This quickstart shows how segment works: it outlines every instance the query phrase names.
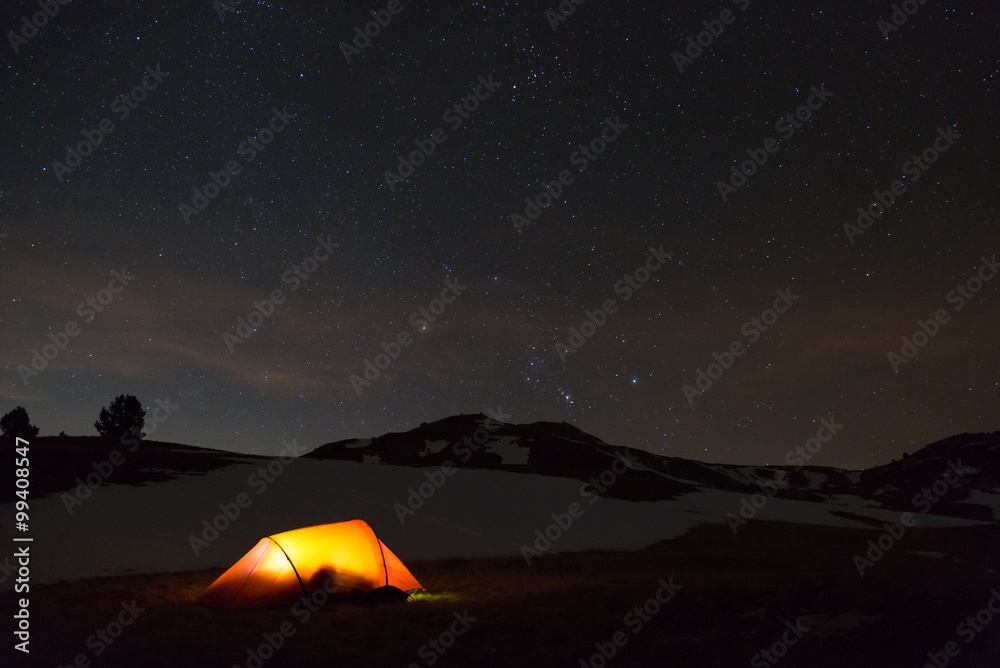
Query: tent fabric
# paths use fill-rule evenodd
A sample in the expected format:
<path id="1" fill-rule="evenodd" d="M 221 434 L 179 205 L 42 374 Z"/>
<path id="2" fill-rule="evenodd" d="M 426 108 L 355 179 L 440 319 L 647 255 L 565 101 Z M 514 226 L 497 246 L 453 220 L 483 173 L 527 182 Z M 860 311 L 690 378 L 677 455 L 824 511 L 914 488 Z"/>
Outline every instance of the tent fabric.
<path id="1" fill-rule="evenodd" d="M 255 546 L 208 587 L 199 599 L 207 606 L 221 610 L 232 610 L 295 602 L 304 596 L 324 587 L 329 579 L 346 595 L 356 588 L 364 592 L 388 585 L 407 591 L 423 588 L 397 556 L 377 538 L 370 526 L 362 520 L 356 519 L 351 521 L 307 527 L 263 537 Z"/>

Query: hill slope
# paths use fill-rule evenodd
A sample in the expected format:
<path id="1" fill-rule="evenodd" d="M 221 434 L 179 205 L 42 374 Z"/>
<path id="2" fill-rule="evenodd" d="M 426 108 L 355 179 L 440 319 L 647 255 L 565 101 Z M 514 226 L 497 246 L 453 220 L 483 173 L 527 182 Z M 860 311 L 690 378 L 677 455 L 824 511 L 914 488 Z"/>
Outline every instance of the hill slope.
<path id="1" fill-rule="evenodd" d="M 865 505 L 904 511 L 921 511 L 930 503 L 935 513 L 985 521 L 1000 520 L 1000 433 L 959 435 L 934 443 L 901 460 L 865 471 L 849 471 L 827 467 L 739 466 L 706 463 L 674 457 L 662 457 L 643 451 L 609 444 L 566 423 L 540 422 L 522 425 L 501 423 L 485 415 L 456 415 L 403 432 L 392 432 L 367 440 L 349 439 L 319 446 L 305 458 L 403 466 L 438 467 L 448 464 L 459 468 L 496 470 L 573 478 L 586 482 L 597 480 L 620 458 L 631 463 L 629 474 L 597 491 L 601 496 L 638 501 L 678 499 L 683 494 L 709 489 L 746 494 L 761 493 L 764 488 L 783 499 L 847 505 Z M 931 490 L 927 496 L 920 496 L 925 488 Z"/>

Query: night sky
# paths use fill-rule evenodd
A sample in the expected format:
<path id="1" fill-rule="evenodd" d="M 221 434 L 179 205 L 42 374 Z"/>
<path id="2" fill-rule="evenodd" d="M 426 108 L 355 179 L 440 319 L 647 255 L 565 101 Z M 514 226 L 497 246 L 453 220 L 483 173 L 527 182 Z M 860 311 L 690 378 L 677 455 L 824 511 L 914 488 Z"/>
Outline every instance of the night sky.
<path id="1" fill-rule="evenodd" d="M 500 407 L 512 422 L 567 421 L 612 443 L 706 461 L 775 465 L 831 418 L 844 426 L 812 463 L 853 468 L 874 466 L 951 434 L 998 429 L 1000 280 L 978 281 L 999 252 L 997 11 L 990 2 L 906 2 L 916 12 L 896 29 L 888 2 L 585 2 L 556 22 L 557 2 L 236 3 L 232 11 L 208 0 L 156 3 L 113 0 L 63 5 L 30 39 L 19 36 L 36 2 L 6 3 L 3 48 L 0 210 L 1 413 L 23 404 L 43 434 L 93 435 L 98 411 L 121 392 L 177 406 L 150 438 L 268 455 L 292 437 L 302 446 L 409 429 L 424 421 Z M 863 231 L 844 229 L 897 180 L 901 195 Z M 942 322 L 906 363 L 889 361 L 937 310 Z M 371 18 L 372 10 L 392 20 L 348 59 L 343 48 Z M 572 332 L 612 299 L 611 312 L 577 351 L 567 352 Z M 724 30 L 692 58 L 678 58 L 706 23 Z M 268 312 L 242 342 L 232 342 L 257 302 Z M 67 343 L 37 374 L 31 358 L 53 340 Z M 750 156 L 768 157 L 743 183 L 729 168 Z M 526 225 L 526 200 L 547 192 L 557 197 Z M 399 158 L 432 146 L 411 173 Z M 364 385 L 366 359 L 386 367 Z M 397 359 L 375 357 L 401 340 Z M 91 154 L 84 133 L 101 139 Z M 66 155 L 83 141 L 85 156 Z"/>

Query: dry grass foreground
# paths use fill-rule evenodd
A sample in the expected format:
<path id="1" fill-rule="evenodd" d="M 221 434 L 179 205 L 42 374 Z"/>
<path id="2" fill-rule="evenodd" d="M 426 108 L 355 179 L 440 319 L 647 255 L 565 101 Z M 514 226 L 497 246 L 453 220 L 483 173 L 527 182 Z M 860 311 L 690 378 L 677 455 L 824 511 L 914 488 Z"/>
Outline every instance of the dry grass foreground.
<path id="1" fill-rule="evenodd" d="M 802 617 L 810 628 L 776 666 L 920 667 L 928 662 L 927 654 L 955 640 L 961 652 L 949 666 L 1000 666 L 1000 616 L 967 644 L 955 633 L 956 625 L 985 606 L 993 588 L 1000 588 L 1000 527 L 911 530 L 862 579 L 851 561 L 875 532 L 752 521 L 735 536 L 724 526 L 703 526 L 684 536 L 637 552 L 588 552 L 544 556 L 529 567 L 519 558 L 452 560 L 407 564 L 428 590 L 451 597 L 373 608 L 341 603 L 322 608 L 305 622 L 288 607 L 219 614 L 193 602 L 220 570 L 110 578 L 40 587 L 31 591 L 32 651 L 29 664 L 21 656 L 0 665 L 69 666 L 80 653 L 94 666 L 247 667 L 249 648 L 257 648 L 284 624 L 295 631 L 267 661 L 252 666 L 603 666 L 748 666 L 756 654 L 782 638 L 786 621 Z M 660 580 L 671 580 L 682 589 L 637 629 L 639 616 L 627 614 L 656 595 Z M 143 610 L 109 647 L 92 634 L 112 622 L 133 598 Z M 465 611 L 476 619 L 442 656 L 424 645 L 438 637 Z M 591 660 L 601 642 L 607 649 L 617 631 L 621 645 L 609 661 Z M 14 609 L 13 593 L 0 594 L 0 611 Z M 9 634 L 0 656 L 14 655 Z M 947 558 L 913 552 L 948 552 Z"/>

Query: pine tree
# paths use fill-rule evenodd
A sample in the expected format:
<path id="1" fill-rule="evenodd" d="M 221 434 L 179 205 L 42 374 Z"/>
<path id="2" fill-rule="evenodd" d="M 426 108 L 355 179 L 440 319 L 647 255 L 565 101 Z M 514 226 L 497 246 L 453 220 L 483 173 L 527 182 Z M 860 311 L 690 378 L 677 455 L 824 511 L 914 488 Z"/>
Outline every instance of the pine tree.
<path id="1" fill-rule="evenodd" d="M 118 395 L 109 407 L 103 407 L 100 413 L 98 421 L 93 424 L 101 436 L 119 440 L 125 435 L 131 433 L 141 440 L 146 434 L 142 431 L 145 421 L 145 411 L 136 397 L 132 395 Z"/>
<path id="2" fill-rule="evenodd" d="M 39 432 L 39 428 L 30 424 L 30 420 L 27 412 L 24 407 L 19 406 L 0 418 L 0 431 L 5 436 L 12 438 L 18 437 L 29 440 L 35 438 Z"/>

